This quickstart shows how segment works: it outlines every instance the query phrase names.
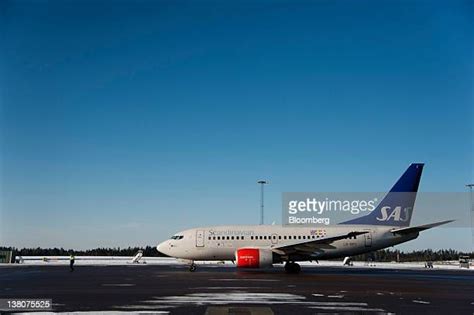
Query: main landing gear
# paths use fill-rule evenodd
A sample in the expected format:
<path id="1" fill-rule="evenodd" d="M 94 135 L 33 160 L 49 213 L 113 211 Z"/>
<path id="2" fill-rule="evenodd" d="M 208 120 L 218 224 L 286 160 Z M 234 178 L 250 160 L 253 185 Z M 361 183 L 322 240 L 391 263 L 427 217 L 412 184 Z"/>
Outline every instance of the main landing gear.
<path id="1" fill-rule="evenodd" d="M 192 272 L 196 271 L 197 267 L 194 263 L 193 261 L 189 267 L 189 271 Z"/>
<path id="2" fill-rule="evenodd" d="M 285 270 L 287 273 L 296 274 L 300 273 L 301 269 L 300 265 L 294 262 L 287 262 L 285 265 Z"/>

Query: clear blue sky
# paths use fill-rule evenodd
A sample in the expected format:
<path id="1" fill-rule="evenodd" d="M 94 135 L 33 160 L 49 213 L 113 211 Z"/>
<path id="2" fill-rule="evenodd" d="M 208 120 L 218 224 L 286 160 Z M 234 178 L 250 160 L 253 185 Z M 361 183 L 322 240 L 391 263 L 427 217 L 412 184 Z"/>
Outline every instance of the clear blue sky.
<path id="1" fill-rule="evenodd" d="M 270 179 L 266 197 L 268 223 L 281 220 L 281 193 L 285 191 L 386 191 L 410 162 L 426 162 L 421 191 L 463 191 L 466 183 L 473 181 L 473 63 L 474 7 L 471 1 L 142 1 L 130 3 L 123 1 L 2 1 L 0 5 L 1 53 L 0 57 L 1 127 L 1 245 L 26 246 L 59 246 L 81 248 L 155 244 L 179 230 L 202 225 L 258 223 L 259 192 L 255 180 Z M 468 250 L 471 246 L 469 230 L 451 229 L 426 234 L 403 248 L 450 247 Z"/>

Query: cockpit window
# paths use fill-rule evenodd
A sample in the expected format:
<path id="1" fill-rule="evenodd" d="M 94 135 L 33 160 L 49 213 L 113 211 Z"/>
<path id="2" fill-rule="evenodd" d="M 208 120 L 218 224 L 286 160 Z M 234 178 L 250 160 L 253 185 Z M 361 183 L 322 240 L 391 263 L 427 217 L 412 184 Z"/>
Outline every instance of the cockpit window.
<path id="1" fill-rule="evenodd" d="M 182 235 L 175 235 L 171 237 L 171 239 L 176 240 L 180 240 L 184 238 L 184 236 Z"/>

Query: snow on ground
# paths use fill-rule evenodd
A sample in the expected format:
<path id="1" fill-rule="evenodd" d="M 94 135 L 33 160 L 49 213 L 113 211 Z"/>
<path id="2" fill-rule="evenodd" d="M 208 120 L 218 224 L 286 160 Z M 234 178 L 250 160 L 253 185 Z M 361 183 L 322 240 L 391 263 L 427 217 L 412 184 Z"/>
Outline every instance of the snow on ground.
<path id="1" fill-rule="evenodd" d="M 139 263 L 132 263 L 133 257 L 99 256 L 76 256 L 75 266 L 88 265 L 104 266 L 115 265 L 185 265 L 189 262 L 167 257 L 143 257 Z M 368 264 L 367 262 L 353 262 L 353 266 L 343 266 L 342 261 L 319 261 L 319 263 L 315 262 L 300 262 L 301 267 L 332 267 L 351 268 L 355 267 L 360 268 L 370 268 L 374 269 L 378 268 L 401 269 L 425 269 L 425 262 L 406 262 L 402 263 L 390 262 L 377 262 Z M 40 265 L 69 265 L 69 256 L 24 256 L 22 264 L 0 264 L 0 266 L 17 266 Z M 471 263 L 471 269 L 460 268 L 458 261 L 440 261 L 438 262 L 433 262 L 433 269 L 454 270 L 467 270 L 474 271 L 474 267 Z M 195 263 L 199 265 L 205 265 L 209 267 L 216 267 L 223 266 L 229 267 L 236 266 L 231 262 L 199 261 Z M 276 264 L 275 267 L 282 267 L 282 264 Z"/>

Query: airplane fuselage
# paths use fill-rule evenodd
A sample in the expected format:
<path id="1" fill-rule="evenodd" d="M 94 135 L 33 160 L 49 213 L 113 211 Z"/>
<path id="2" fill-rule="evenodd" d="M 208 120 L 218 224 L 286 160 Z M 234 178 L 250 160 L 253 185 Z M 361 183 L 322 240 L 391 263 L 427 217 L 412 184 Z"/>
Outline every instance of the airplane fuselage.
<path id="1" fill-rule="evenodd" d="M 348 233 L 352 231 L 366 231 L 367 233 L 349 238 L 335 241 L 333 243 L 321 246 L 315 251 L 308 252 L 304 254 L 299 253 L 287 256 L 282 256 L 283 260 L 300 261 L 337 258 L 361 254 L 389 247 L 417 238 L 419 233 L 404 235 L 392 233 L 393 227 L 386 226 L 341 225 L 317 227 L 305 227 L 262 225 L 232 225 L 230 226 L 218 226 L 189 229 L 176 234 L 170 239 L 158 245 L 158 251 L 172 257 L 194 261 L 205 260 L 213 261 L 234 260 L 236 251 L 242 248 L 266 248 L 270 249 L 282 246 L 298 244 Z"/>

